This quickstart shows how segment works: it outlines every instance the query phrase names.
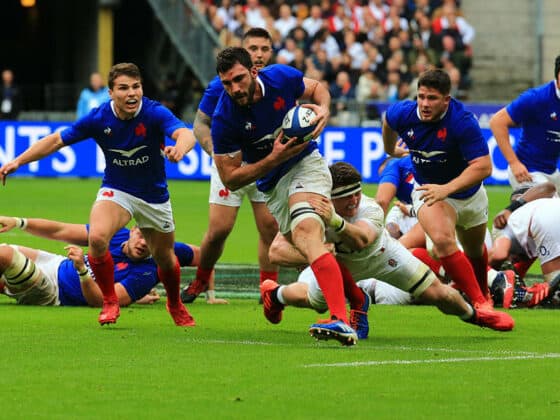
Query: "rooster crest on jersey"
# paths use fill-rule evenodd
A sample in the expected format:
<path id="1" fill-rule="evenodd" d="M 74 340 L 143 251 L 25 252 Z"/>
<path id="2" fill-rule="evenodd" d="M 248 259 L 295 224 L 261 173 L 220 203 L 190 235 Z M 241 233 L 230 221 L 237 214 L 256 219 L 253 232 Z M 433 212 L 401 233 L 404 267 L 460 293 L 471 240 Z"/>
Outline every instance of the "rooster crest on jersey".
<path id="1" fill-rule="evenodd" d="M 283 141 L 284 143 L 293 137 L 297 137 L 296 145 L 308 141 L 312 139 L 311 134 L 315 128 L 315 125 L 311 125 L 311 122 L 316 118 L 316 114 L 312 109 L 300 106 L 295 106 L 288 111 L 285 116 L 282 123 L 282 129 L 284 134 Z"/>

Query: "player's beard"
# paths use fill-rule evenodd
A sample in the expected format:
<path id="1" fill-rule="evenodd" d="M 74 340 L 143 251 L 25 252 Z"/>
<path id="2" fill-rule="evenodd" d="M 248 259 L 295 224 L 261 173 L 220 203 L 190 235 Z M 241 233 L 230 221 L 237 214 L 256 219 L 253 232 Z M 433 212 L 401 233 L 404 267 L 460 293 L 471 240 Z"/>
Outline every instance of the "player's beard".
<path id="1" fill-rule="evenodd" d="M 243 106 L 248 106 L 252 104 L 253 104 L 254 100 L 253 101 L 256 88 L 256 83 L 255 79 L 252 79 L 248 88 L 247 93 L 246 95 L 237 95 L 233 98 L 238 105 Z M 246 100 L 243 104 L 243 99 L 247 99 Z"/>

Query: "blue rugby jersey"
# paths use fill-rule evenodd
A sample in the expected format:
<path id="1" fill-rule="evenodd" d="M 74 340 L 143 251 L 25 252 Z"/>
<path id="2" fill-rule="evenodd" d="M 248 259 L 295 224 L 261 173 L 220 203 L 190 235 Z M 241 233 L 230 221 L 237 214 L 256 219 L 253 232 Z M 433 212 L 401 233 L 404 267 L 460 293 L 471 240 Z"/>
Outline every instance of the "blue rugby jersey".
<path id="1" fill-rule="evenodd" d="M 413 167 L 410 155 L 401 158 L 389 160 L 386 166 L 382 172 L 378 184 L 387 183 L 393 184 L 397 188 L 396 193 L 397 200 L 407 204 L 412 204 L 411 193 L 414 187 Z"/>
<path id="2" fill-rule="evenodd" d="M 298 70 L 289 66 L 279 64 L 269 66 L 259 71 L 257 81 L 261 85 L 263 92 L 263 97 L 257 102 L 248 106 L 240 106 L 224 91 L 221 95 L 213 115 L 211 131 L 215 155 L 221 155 L 241 151 L 245 161 L 252 163 L 259 161 L 271 152 L 274 141 L 281 128 L 282 121 L 287 111 L 296 105 L 296 100 L 302 96 L 305 88 L 303 80 L 303 74 Z M 273 189 L 281 177 L 288 172 L 290 168 L 318 147 L 315 141 L 310 141 L 305 149 L 298 155 L 282 163 L 256 182 L 258 190 L 266 192 Z"/>
<path id="3" fill-rule="evenodd" d="M 156 262 L 151 257 L 138 261 L 133 261 L 123 253 L 122 246 L 128 240 L 130 233 L 129 229 L 123 228 L 114 235 L 109 244 L 109 250 L 113 258 L 115 267 L 114 272 L 115 283 L 120 283 L 126 290 L 132 300 L 136 301 L 148 293 L 158 282 Z M 58 271 L 59 297 L 62 306 L 85 306 L 87 303 L 82 293 L 79 277 L 70 259 L 65 259 L 60 265 Z M 189 245 L 179 242 L 175 242 L 175 252 L 181 266 L 189 266 L 193 258 L 193 250 Z"/>
<path id="4" fill-rule="evenodd" d="M 184 123 L 174 116 L 165 106 L 144 96 L 138 114 L 130 120 L 122 120 L 117 117 L 112 108 L 112 101 L 103 104 L 75 122 L 72 126 L 61 132 L 61 137 L 66 146 L 89 138 L 93 138 L 105 154 L 106 166 L 102 183 L 103 187 L 113 188 L 128 193 L 151 203 L 162 203 L 170 199 L 167 187 L 163 149 L 165 145 L 165 136 L 170 137 L 176 129 L 187 127 Z"/>
<path id="5" fill-rule="evenodd" d="M 426 123 L 419 118 L 416 101 L 401 101 L 390 106 L 386 114 L 386 120 L 390 127 L 399 134 L 403 141 L 407 144 L 412 160 L 415 180 L 420 184 L 446 184 L 461 174 L 468 165 L 469 161 L 489 154 L 488 145 L 473 114 L 465 110 L 461 103 L 452 98 L 447 111 L 441 120 Z M 481 187 L 481 182 L 463 191 L 450 195 L 451 198 L 466 198 L 472 196 Z"/>
<path id="6" fill-rule="evenodd" d="M 220 76 L 215 76 L 210 82 L 204 92 L 203 96 L 200 101 L 198 108 L 200 110 L 209 116 L 212 116 L 214 112 L 221 94 L 224 92 L 224 88 L 219 77 Z"/>
<path id="7" fill-rule="evenodd" d="M 514 146 L 514 150 L 519 160 L 526 166 L 528 171 L 537 171 L 552 174 L 557 168 L 560 151 L 560 99 L 557 94 L 555 82 L 552 81 L 544 85 L 530 89 L 524 92 L 506 107 L 507 112 L 515 123 L 522 126 L 521 136 Z"/>

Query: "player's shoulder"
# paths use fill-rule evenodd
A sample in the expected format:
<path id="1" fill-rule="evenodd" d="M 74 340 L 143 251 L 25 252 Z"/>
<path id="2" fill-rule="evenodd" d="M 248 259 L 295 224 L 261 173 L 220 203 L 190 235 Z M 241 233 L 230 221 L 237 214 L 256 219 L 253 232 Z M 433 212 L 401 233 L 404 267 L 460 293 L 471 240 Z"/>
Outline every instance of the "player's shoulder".
<path id="1" fill-rule="evenodd" d="M 409 121 L 413 118 L 417 118 L 417 102 L 410 100 L 402 100 L 404 101 L 399 101 L 389 106 L 386 113 L 386 117 L 390 125 L 394 124 L 398 124 L 402 121 Z"/>
<path id="2" fill-rule="evenodd" d="M 358 218 L 362 218 L 373 219 L 377 222 L 377 219 L 383 220 L 384 214 L 382 207 L 378 204 L 376 200 L 366 195 L 362 194 L 359 206 L 358 214 Z"/>
<path id="3" fill-rule="evenodd" d="M 276 86 L 280 87 L 286 84 L 294 81 L 303 80 L 303 73 L 297 69 L 293 67 L 287 65 L 281 64 L 274 64 L 266 67 L 260 70 L 258 74 L 260 79 L 265 85 Z"/>

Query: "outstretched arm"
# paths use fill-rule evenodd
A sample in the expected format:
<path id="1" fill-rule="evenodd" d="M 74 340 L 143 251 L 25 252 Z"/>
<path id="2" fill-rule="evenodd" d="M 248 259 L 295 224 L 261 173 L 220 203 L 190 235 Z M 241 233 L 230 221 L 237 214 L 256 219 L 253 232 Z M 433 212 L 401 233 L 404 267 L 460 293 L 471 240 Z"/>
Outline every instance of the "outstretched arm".
<path id="1" fill-rule="evenodd" d="M 33 235 L 59 241 L 85 246 L 88 244 L 88 233 L 85 224 L 77 224 L 67 223 L 45 219 L 31 218 L 26 219 L 16 217 L 0 216 L 0 233 L 6 232 L 14 228 L 19 228 Z"/>
<path id="2" fill-rule="evenodd" d="M 28 149 L 11 161 L 0 167 L 0 177 L 4 185 L 6 181 L 7 175 L 16 171 L 21 166 L 34 161 L 39 160 L 55 152 L 64 146 L 60 133 L 58 131 L 44 137 L 32 145 Z"/>
<path id="3" fill-rule="evenodd" d="M 170 162 L 176 163 L 182 160 L 185 154 L 192 150 L 196 142 L 194 135 L 190 129 L 186 128 L 177 128 L 170 137 L 177 143 L 173 146 L 169 145 L 164 148 L 164 153 L 167 158 Z"/>

